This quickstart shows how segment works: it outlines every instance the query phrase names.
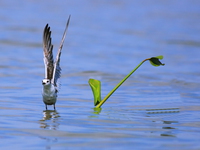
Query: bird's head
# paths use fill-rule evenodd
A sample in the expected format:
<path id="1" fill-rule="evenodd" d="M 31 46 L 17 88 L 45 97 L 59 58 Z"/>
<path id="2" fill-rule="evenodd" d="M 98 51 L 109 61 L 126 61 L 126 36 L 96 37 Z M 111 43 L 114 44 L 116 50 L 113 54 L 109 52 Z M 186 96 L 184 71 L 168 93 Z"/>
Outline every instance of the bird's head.
<path id="1" fill-rule="evenodd" d="M 50 85 L 50 79 L 43 79 L 42 82 L 43 85 Z"/>

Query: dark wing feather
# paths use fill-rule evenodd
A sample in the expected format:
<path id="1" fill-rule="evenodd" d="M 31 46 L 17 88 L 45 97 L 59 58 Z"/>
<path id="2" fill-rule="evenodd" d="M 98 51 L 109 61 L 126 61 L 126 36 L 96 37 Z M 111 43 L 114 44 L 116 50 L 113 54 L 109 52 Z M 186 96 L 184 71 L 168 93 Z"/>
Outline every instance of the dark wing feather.
<path id="1" fill-rule="evenodd" d="M 54 64 L 54 71 L 52 80 L 53 84 L 57 86 L 57 81 L 60 77 L 61 75 L 60 60 L 61 52 L 63 45 L 66 35 L 67 30 L 69 25 L 70 20 L 70 16 L 69 16 L 66 26 L 65 30 L 64 31 L 60 46 L 58 50 L 57 56 Z"/>
<path id="2" fill-rule="evenodd" d="M 53 54 L 52 49 L 53 51 L 53 45 L 51 43 L 51 34 L 50 27 L 47 25 L 49 24 L 47 24 L 44 29 L 43 36 L 43 51 L 44 57 L 45 73 L 45 78 L 50 79 L 52 79 L 53 75 L 54 65 Z"/>

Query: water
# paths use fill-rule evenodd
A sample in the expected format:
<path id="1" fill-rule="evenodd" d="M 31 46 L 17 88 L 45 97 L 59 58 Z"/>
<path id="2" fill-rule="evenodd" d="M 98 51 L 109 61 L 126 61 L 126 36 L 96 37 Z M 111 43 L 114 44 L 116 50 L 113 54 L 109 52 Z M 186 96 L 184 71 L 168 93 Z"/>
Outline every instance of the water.
<path id="1" fill-rule="evenodd" d="M 200 43 L 199 39 L 200 31 L 200 2 L 196 0 L 192 1 L 187 0 L 179 1 L 139 1 L 123 0 L 99 1 L 22 1 L 14 1 L 9 0 L 0 2 L 0 16 L 1 20 L 0 29 L 0 61 L 0 98 L 0 149 L 108 149 L 192 149 L 200 149 L 200 91 L 200 73 L 199 69 Z M 41 82 L 44 76 L 44 69 L 42 51 L 42 31 L 47 22 L 51 26 L 54 50 L 57 51 L 67 19 L 71 13 L 71 21 L 61 57 L 62 76 L 61 81 L 61 88 L 56 106 L 56 111 L 50 106 L 47 112 L 41 98 Z M 167 64 L 163 67 L 153 67 L 147 62 L 133 74 L 103 106 L 101 112 L 96 112 L 93 108 L 93 96 L 88 83 L 89 78 L 101 79 L 102 85 L 102 98 L 106 95 L 119 81 L 144 59 L 159 55 L 164 55 L 162 62 Z"/>

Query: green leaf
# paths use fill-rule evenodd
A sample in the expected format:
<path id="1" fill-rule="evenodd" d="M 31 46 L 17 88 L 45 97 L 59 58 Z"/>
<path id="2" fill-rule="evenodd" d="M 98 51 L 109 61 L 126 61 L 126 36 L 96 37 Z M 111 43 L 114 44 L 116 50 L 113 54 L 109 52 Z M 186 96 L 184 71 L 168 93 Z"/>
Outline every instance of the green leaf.
<path id="1" fill-rule="evenodd" d="M 155 66 L 160 66 L 160 65 L 164 66 L 166 64 L 162 64 L 159 59 L 163 59 L 163 56 L 161 55 L 156 57 L 151 57 L 149 60 L 152 65 Z"/>
<path id="2" fill-rule="evenodd" d="M 93 79 L 89 79 L 89 81 L 88 81 L 93 93 L 94 99 L 94 106 L 98 105 L 101 101 L 101 82 L 99 80 Z"/>

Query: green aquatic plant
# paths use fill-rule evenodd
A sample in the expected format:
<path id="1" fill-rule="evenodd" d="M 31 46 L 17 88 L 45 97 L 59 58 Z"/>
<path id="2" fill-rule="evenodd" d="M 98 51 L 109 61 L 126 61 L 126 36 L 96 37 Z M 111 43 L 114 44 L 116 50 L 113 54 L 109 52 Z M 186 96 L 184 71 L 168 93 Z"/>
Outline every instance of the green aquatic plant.
<path id="1" fill-rule="evenodd" d="M 158 66 L 164 65 L 166 64 L 162 64 L 159 59 L 163 59 L 163 56 L 161 55 L 162 56 L 152 57 L 144 60 L 137 66 L 124 78 L 103 98 L 105 99 L 101 99 L 101 82 L 99 80 L 93 79 L 89 79 L 89 81 L 88 81 L 93 93 L 94 99 L 94 104 L 95 108 L 100 108 L 106 101 L 120 86 L 135 72 L 145 61 L 149 60 L 152 65 L 157 67 Z"/>

